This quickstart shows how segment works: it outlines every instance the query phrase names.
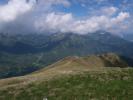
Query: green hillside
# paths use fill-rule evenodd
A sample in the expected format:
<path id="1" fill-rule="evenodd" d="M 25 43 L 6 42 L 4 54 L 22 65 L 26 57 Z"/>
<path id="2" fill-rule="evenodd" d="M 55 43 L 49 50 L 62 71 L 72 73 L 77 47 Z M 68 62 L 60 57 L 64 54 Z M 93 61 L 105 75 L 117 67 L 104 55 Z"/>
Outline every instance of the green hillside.
<path id="1" fill-rule="evenodd" d="M 133 98 L 132 94 L 133 92 L 133 69 L 129 67 L 128 68 L 128 64 L 122 57 L 112 53 L 111 53 L 107 54 L 101 55 L 95 55 L 83 57 L 74 56 L 72 57 L 67 57 L 57 62 L 31 74 L 24 76 L 5 79 L 1 79 L 0 82 L 0 100 L 42 100 L 46 98 L 49 100 L 69 100 L 73 99 L 80 100 L 96 99 L 101 100 L 108 100 L 106 99 L 113 100 L 132 100 Z"/>
<path id="2" fill-rule="evenodd" d="M 26 85 L 21 85 L 13 87 L 9 87 L 2 89 L 0 89 L 0 100 L 42 100 L 46 98 L 49 100 L 74 100 L 72 99 L 81 100 L 95 99 L 102 100 L 132 100 L 133 98 L 133 74 L 133 70 L 131 69 L 117 69 L 111 70 L 111 69 L 107 71 L 98 72 L 100 71 L 87 72 L 71 75 L 67 75 L 67 76 L 63 74 L 60 77 L 56 78 L 58 77 L 48 80 L 43 80 L 31 83 L 25 86 Z M 17 81 L 11 81 L 10 85 L 16 82 L 17 84 Z"/>

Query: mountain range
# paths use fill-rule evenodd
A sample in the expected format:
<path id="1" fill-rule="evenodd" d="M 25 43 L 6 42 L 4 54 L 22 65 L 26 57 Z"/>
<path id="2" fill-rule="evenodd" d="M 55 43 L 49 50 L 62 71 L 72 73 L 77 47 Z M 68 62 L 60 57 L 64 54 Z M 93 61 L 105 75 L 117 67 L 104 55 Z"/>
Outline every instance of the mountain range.
<path id="1" fill-rule="evenodd" d="M 127 59 L 130 63 L 130 65 L 132 61 L 128 59 L 132 59 L 133 55 L 133 43 L 110 33 L 109 32 L 101 31 L 96 31 L 98 32 L 82 35 L 74 33 L 65 33 L 45 34 L 4 34 L 6 33 L 0 34 L 0 78 L 10 77 L 15 76 L 24 75 L 40 69 L 65 57 L 70 56 L 82 56 L 99 54 L 110 53 L 115 53 L 122 56 Z"/>

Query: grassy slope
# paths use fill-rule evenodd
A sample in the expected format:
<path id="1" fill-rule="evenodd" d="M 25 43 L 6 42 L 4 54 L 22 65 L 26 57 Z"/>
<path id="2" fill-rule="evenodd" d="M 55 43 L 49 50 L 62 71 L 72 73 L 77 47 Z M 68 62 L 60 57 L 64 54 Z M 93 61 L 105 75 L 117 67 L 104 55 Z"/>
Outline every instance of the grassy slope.
<path id="1" fill-rule="evenodd" d="M 88 100 L 88 98 L 93 99 L 98 99 L 105 100 L 109 99 L 114 100 L 127 100 L 131 100 L 133 97 L 131 94 L 133 93 L 133 69 L 129 68 L 125 68 L 121 69 L 116 67 L 124 67 L 128 65 L 118 56 L 114 54 L 108 54 L 106 55 L 99 56 L 79 57 L 68 57 L 61 60 L 39 71 L 26 76 L 12 78 L 0 80 L 0 100 L 41 100 L 45 97 L 46 97 L 50 100 L 69 100 L 73 99 L 80 100 Z"/>
<path id="2" fill-rule="evenodd" d="M 132 100 L 133 98 L 133 70 L 131 69 L 123 69 L 115 70 L 117 69 L 111 70 L 112 69 L 101 72 L 97 71 L 89 72 L 84 72 L 73 75 L 65 75 L 62 77 L 55 78 L 50 80 L 37 82 L 28 84 L 27 86 L 11 87 L 4 89 L 0 90 L 0 100 L 43 100 L 43 98 L 48 98 L 48 100 L 86 100 L 90 99 L 97 100 Z"/>

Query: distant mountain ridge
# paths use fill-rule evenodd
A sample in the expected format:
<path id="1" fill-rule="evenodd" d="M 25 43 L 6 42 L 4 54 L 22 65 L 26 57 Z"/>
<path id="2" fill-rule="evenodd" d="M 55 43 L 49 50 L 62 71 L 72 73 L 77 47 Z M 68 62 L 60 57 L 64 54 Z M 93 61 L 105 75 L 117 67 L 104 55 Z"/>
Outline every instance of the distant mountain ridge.
<path id="1" fill-rule="evenodd" d="M 122 39 L 123 38 L 126 40 L 133 42 L 133 34 L 131 33 L 127 34 L 122 35 Z"/>
<path id="2" fill-rule="evenodd" d="M 128 54 L 126 55 L 131 56 L 128 53 L 132 53 L 133 54 L 132 52 L 128 52 L 131 48 L 131 50 L 133 49 L 132 44 L 133 46 L 133 43 L 125 40 L 117 36 L 110 34 L 112 33 L 101 31 L 99 31 L 97 32 L 84 35 L 82 35 L 71 33 L 57 33 L 49 35 L 43 34 L 38 34 L 12 35 L 0 35 L 0 51 L 7 52 L 7 53 L 22 54 L 31 53 L 46 52 L 55 48 L 59 46 L 66 45 L 63 47 L 67 46 L 75 48 L 79 46 L 85 46 L 85 45 L 90 47 L 89 49 L 90 51 L 88 52 L 96 53 L 104 51 L 103 52 L 109 51 L 116 52 L 117 52 L 118 49 L 118 53 L 122 53 L 122 51 L 124 50 L 119 50 L 119 48 L 124 49 L 127 53 L 124 53 L 121 55 L 125 54 L 123 55 Z M 91 48 L 97 50 L 92 50 L 91 52 Z M 126 46 L 127 47 L 130 48 L 127 50 Z M 65 44 L 61 43 L 64 42 Z"/>

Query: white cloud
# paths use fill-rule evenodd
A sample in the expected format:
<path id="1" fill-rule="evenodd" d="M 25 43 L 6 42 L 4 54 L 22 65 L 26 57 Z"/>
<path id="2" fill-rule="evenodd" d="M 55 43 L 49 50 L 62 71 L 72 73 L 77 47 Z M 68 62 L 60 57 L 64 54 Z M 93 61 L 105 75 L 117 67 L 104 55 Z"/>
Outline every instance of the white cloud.
<path id="1" fill-rule="evenodd" d="M 104 15 L 109 16 L 113 16 L 119 12 L 119 8 L 112 6 L 107 7 L 109 6 L 104 6 L 106 7 L 102 7 L 97 10 L 98 9 L 90 9 L 88 13 L 92 15 L 92 16 L 99 15 L 99 16 Z M 90 10 L 91 10 L 91 11 L 90 12 Z"/>
<path id="2" fill-rule="evenodd" d="M 27 3 L 26 0 L 10 0 L 8 3 L 8 4 L 0 6 L 0 21 L 6 22 L 15 20 L 17 16 L 21 15 L 31 10 L 33 5 L 31 4 L 33 3 Z"/>
<path id="3" fill-rule="evenodd" d="M 18 16 L 19 18 L 19 15 L 22 15 L 28 12 L 33 9 L 33 5 L 34 7 L 37 1 L 35 0 L 9 0 L 8 4 L 2 5 L 0 7 L 0 21 L 4 21 L 6 22 L 15 20 Z M 64 6 L 68 6 L 70 5 L 68 1 L 66 0 L 39 0 L 38 3 L 38 5 L 37 10 L 46 9 L 46 5 L 48 9 L 49 8 L 53 5 L 56 4 L 63 4 Z M 44 9 L 43 7 L 44 5 Z"/>
<path id="4" fill-rule="evenodd" d="M 38 30 L 39 32 L 39 30 L 42 31 L 56 32 L 63 31 L 61 32 L 65 31 L 63 32 L 68 31 L 69 31 L 68 28 L 69 30 L 68 26 L 69 28 L 68 24 L 69 26 L 72 22 L 73 23 L 74 20 L 72 14 L 62 14 L 64 13 L 57 14 L 53 12 L 54 13 L 49 13 L 48 15 L 43 17 L 38 20 L 40 21 L 37 20 L 35 24 L 35 25 Z"/>
<path id="5" fill-rule="evenodd" d="M 105 14 L 109 16 L 111 16 L 115 14 L 118 10 L 118 8 L 112 6 L 110 7 L 103 7 L 100 12 L 100 13 Z"/>
<path id="6" fill-rule="evenodd" d="M 116 23 L 116 24 L 123 21 L 127 18 L 130 17 L 129 13 L 125 12 L 120 12 L 118 16 L 116 18 L 112 18 L 111 22 L 112 20 L 112 23 Z"/>
<path id="7" fill-rule="evenodd" d="M 43 31 L 47 31 L 45 30 L 52 32 L 72 32 L 80 34 L 85 34 L 90 32 L 94 32 L 98 30 L 107 30 L 112 28 L 118 25 L 120 26 L 118 27 L 122 27 L 119 25 L 122 25 L 123 21 L 125 21 L 125 19 L 129 17 L 129 13 L 125 12 L 120 12 L 116 17 L 104 16 L 106 15 L 99 16 L 95 16 L 87 18 L 83 20 L 79 20 L 73 17 L 71 13 L 67 14 L 63 14 L 53 13 L 48 14 L 47 16 L 40 19 L 40 21 L 36 21 L 36 28 L 43 32 Z"/>

